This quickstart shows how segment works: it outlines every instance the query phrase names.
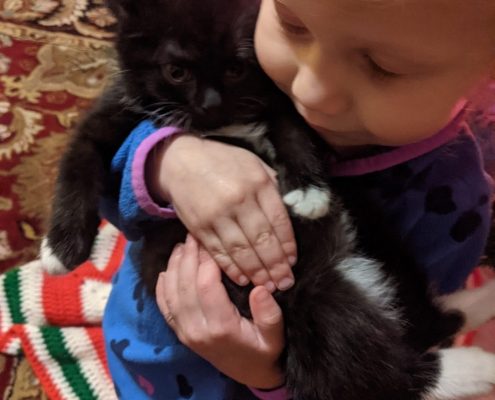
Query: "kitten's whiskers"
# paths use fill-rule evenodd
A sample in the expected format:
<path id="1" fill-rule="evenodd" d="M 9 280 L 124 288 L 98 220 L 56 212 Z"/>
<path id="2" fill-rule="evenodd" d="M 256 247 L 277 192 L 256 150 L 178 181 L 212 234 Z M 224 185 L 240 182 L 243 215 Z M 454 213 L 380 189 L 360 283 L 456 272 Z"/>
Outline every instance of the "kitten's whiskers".
<path id="1" fill-rule="evenodd" d="M 267 107 L 267 103 L 261 99 L 256 97 L 250 96 L 242 96 L 241 98 L 240 96 L 238 103 L 239 105 L 243 105 L 251 107 L 256 107 L 265 108 Z"/>

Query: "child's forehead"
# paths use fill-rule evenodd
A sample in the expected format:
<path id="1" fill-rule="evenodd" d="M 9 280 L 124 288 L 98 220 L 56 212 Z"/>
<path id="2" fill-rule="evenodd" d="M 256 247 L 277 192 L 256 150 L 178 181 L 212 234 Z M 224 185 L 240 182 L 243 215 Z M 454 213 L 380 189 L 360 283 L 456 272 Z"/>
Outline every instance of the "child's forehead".
<path id="1" fill-rule="evenodd" d="M 344 14 L 386 14 L 395 15 L 399 18 L 406 19 L 410 17 L 412 18 L 420 12 L 430 15 L 430 18 L 439 18 L 456 15 L 465 15 L 465 13 L 495 17 L 495 0 L 273 0 L 279 3 L 289 5 L 293 4 L 306 9 L 308 13 L 323 16 L 337 12 Z"/>
<path id="2" fill-rule="evenodd" d="M 397 41 L 405 40 L 418 41 L 431 37 L 439 41 L 451 42 L 455 44 L 468 43 L 474 41 L 481 45 L 485 42 L 495 50 L 495 0 L 489 0 L 275 0 L 286 6 L 308 26 L 311 31 L 313 27 L 322 33 L 320 38 L 331 37 L 334 32 L 346 32 L 357 37 L 362 36 L 371 39 L 375 37 L 380 40 L 387 37 L 393 40 L 395 34 Z"/>

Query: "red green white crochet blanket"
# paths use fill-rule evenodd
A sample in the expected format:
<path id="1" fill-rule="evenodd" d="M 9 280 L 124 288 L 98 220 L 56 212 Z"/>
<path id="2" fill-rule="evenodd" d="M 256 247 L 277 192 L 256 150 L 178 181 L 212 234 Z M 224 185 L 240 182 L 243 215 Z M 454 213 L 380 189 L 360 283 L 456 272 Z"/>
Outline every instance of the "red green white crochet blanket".
<path id="1" fill-rule="evenodd" d="M 112 400 L 117 398 L 107 368 L 101 324 L 103 312 L 111 287 L 111 277 L 120 265 L 124 253 L 125 239 L 111 224 L 104 224 L 101 228 L 89 260 L 69 274 L 58 276 L 47 275 L 40 260 L 36 260 L 6 273 L 0 276 L 0 352 L 12 355 L 24 353 L 50 399 L 71 400 L 79 399 Z"/>
<path id="2" fill-rule="evenodd" d="M 111 277 L 120 265 L 124 252 L 125 238 L 109 223 L 102 225 L 89 260 L 69 274 L 55 276 L 46 274 L 39 259 L 0 275 L 0 352 L 15 355 L 22 353 L 26 356 L 49 398 L 55 400 L 113 400 L 117 398 L 107 368 L 101 324 L 104 309 L 111 287 Z M 480 346 L 490 351 L 495 351 L 495 321 L 491 321 L 483 329 L 459 339 L 458 344 Z M 468 287 L 480 286 L 494 275 L 493 271 L 477 269 L 468 280 Z M 478 400 L 495 400 L 495 394 L 493 394 Z"/>

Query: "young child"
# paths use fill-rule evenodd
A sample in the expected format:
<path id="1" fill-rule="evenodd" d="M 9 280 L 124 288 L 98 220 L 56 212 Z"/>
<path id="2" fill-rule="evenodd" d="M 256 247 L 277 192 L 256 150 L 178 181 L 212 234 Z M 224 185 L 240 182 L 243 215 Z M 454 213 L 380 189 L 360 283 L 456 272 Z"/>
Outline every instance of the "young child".
<path id="1" fill-rule="evenodd" d="M 395 229 L 404 246 L 411 250 L 438 290 L 445 294 L 460 288 L 481 255 L 490 225 L 491 181 L 484 172 L 482 159 L 474 138 L 472 119 L 488 119 L 488 105 L 480 109 L 474 104 L 483 104 L 495 61 L 495 3 L 488 0 L 403 0 L 263 0 L 254 42 L 263 69 L 292 100 L 303 117 L 339 155 L 328 163 L 336 184 L 350 186 L 354 195 L 361 195 L 383 211 L 384 223 Z M 139 238 L 139 223 L 147 218 L 170 217 L 177 215 L 192 233 L 185 245 L 177 247 L 157 285 L 157 302 L 147 296 L 130 261 L 139 243 L 129 247 L 127 257 L 116 278 L 103 321 L 110 369 L 121 398 L 191 399 L 210 400 L 255 398 L 268 399 L 289 399 L 283 386 L 284 378 L 276 363 L 284 345 L 282 314 L 269 292 L 290 288 L 294 282 L 290 269 L 297 257 L 291 225 L 277 190 L 276 177 L 256 156 L 242 149 L 188 135 L 170 127 L 155 131 L 150 123 L 134 131 L 114 159 L 115 170 L 123 175 L 118 223 L 130 238 Z M 250 295 L 253 322 L 240 317 L 229 300 L 220 281 L 220 268 L 242 285 L 250 281 L 257 285 Z"/>

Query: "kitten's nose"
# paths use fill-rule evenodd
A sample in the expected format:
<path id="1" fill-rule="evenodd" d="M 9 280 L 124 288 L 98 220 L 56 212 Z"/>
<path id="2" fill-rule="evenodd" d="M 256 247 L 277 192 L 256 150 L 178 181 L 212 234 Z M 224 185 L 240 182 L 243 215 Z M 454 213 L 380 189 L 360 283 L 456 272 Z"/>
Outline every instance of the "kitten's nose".
<path id="1" fill-rule="evenodd" d="M 210 88 L 207 88 L 204 93 L 203 100 L 200 106 L 201 111 L 206 112 L 207 112 L 219 107 L 222 103 L 222 98 L 219 92 L 214 89 Z"/>
<path id="2" fill-rule="evenodd" d="M 208 88 L 203 92 L 203 96 L 201 100 L 194 110 L 193 124 L 196 128 L 205 129 L 214 129 L 224 125 L 226 117 L 225 112 L 222 106 L 223 104 L 223 100 L 220 93 L 214 89 Z"/>

